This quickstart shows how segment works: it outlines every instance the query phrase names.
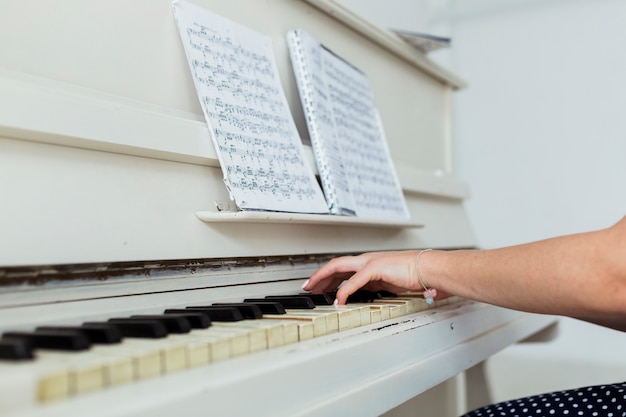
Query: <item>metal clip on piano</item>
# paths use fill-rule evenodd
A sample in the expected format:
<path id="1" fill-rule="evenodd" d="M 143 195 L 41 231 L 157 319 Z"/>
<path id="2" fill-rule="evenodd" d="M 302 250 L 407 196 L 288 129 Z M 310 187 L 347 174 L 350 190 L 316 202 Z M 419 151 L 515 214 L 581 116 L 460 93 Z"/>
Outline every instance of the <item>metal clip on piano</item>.
<path id="1" fill-rule="evenodd" d="M 475 243 L 463 205 L 468 193 L 466 185 L 452 176 L 451 95 L 465 83 L 388 32 L 371 24 L 333 0 L 197 1 L 199 5 L 272 37 L 279 71 L 297 127 L 306 145 L 308 138 L 285 43 L 285 32 L 302 27 L 368 73 L 412 220 L 409 224 L 341 219 L 321 220 L 322 216 L 225 213 L 214 208 L 230 198 L 195 92 L 168 0 L 87 2 L 71 0 L 62 3 L 24 0 L 0 5 L 0 145 L 0 416 L 106 416 L 237 415 L 276 416 L 317 415 L 397 415 L 417 405 L 429 416 L 457 415 L 476 399 L 463 382 L 465 372 L 499 350 L 544 328 L 551 320 L 456 298 L 428 308 L 422 299 L 400 296 L 361 300 L 338 310 L 324 305 L 325 300 L 265 298 L 299 294 L 302 282 L 332 256 L 376 250 L 473 247 Z"/>

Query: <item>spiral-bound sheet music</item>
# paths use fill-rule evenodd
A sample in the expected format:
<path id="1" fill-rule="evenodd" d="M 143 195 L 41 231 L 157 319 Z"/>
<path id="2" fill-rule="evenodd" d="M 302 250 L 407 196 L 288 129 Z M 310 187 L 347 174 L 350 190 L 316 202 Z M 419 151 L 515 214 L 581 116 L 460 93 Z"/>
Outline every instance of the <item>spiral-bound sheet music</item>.
<path id="1" fill-rule="evenodd" d="M 307 213 L 328 213 L 327 204 L 306 159 L 302 145 L 279 79 L 270 38 L 188 2 L 175 0 L 173 4 L 174 13 L 200 101 L 218 154 L 226 185 L 237 205 L 244 210 L 262 210 Z"/>
<path id="2" fill-rule="evenodd" d="M 373 102 L 373 94 L 366 75 L 320 43 L 309 34 L 301 30 L 289 31 L 287 37 L 291 59 L 318 167 L 331 212 L 340 213 L 353 212 L 359 217 L 392 220 L 408 219 L 410 215 L 390 155 L 381 120 Z"/>

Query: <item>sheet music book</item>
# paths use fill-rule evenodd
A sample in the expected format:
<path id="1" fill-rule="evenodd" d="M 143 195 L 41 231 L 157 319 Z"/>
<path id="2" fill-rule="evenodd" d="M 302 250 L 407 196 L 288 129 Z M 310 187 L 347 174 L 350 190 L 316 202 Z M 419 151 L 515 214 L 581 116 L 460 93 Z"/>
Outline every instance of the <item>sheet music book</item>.
<path id="1" fill-rule="evenodd" d="M 287 38 L 291 60 L 321 180 L 331 212 L 337 214 L 352 214 L 360 217 L 376 219 L 408 219 L 410 215 L 390 155 L 381 120 L 373 101 L 373 95 L 367 75 L 334 53 L 302 29 L 289 31 Z"/>
<path id="2" fill-rule="evenodd" d="M 224 176 L 224 181 L 232 198 L 240 209 L 308 213 L 329 213 L 324 196 L 306 159 L 301 141 L 289 109 L 276 66 L 271 38 L 186 1 L 175 0 L 172 4 L 174 14 L 196 89 L 218 156 Z"/>

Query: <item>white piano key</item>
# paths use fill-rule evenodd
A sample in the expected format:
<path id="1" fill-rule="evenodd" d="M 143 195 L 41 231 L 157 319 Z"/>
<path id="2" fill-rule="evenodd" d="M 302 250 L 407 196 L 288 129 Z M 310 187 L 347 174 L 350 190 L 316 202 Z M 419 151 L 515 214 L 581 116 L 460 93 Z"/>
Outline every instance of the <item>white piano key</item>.
<path id="1" fill-rule="evenodd" d="M 257 324 L 253 323 L 259 320 L 242 320 L 244 321 L 232 322 L 213 322 L 212 328 L 219 330 L 226 329 L 240 332 L 248 337 L 249 352 L 256 352 L 262 350 L 267 349 L 268 343 L 267 333 L 266 329 Z"/>
<path id="2" fill-rule="evenodd" d="M 338 332 L 340 328 L 339 323 L 339 314 L 336 310 L 332 309 L 326 310 L 320 310 L 316 308 L 312 310 L 286 310 L 288 316 L 292 315 L 299 316 L 297 315 L 312 316 L 323 317 L 326 321 L 324 334 L 329 334 Z M 344 321 L 347 319 L 344 317 Z"/>
<path id="3" fill-rule="evenodd" d="M 133 374 L 133 379 L 143 379 L 157 376 L 162 373 L 161 351 L 154 345 L 140 346 L 127 341 L 130 339 L 125 339 L 122 343 L 111 345 L 96 345 L 91 348 L 91 351 L 98 354 L 131 359 L 132 364 Z"/>
<path id="4" fill-rule="evenodd" d="M 41 399 L 39 384 L 39 379 L 48 372 L 36 365 L 34 360 L 16 362 L 0 361 L 0 394 L 0 410 L 4 413 L 10 413 L 15 410 L 35 406 Z M 60 387 L 67 386 L 67 391 L 62 395 L 53 395 L 50 399 L 59 399 L 69 395 L 69 387 L 66 377 L 64 383 L 63 378 L 57 381 Z"/>
<path id="5" fill-rule="evenodd" d="M 191 368 L 203 365 L 210 363 L 212 359 L 211 348 L 211 344 L 212 340 L 208 340 L 208 338 L 203 338 L 197 335 L 189 334 L 175 334 L 168 336 L 172 339 L 179 339 L 184 346 L 186 359 L 186 367 Z"/>
<path id="6" fill-rule="evenodd" d="M 289 320 L 277 321 L 272 320 L 272 322 L 275 322 L 283 327 L 283 331 L 284 343 L 286 345 L 298 342 L 300 340 L 307 340 L 305 339 L 301 339 L 301 332 L 300 328 L 308 325 L 305 323 L 301 323 Z M 312 336 L 312 325 L 308 327 L 311 331 L 311 338 Z"/>
<path id="7" fill-rule="evenodd" d="M 339 316 L 339 331 L 343 331 L 371 323 L 368 310 L 364 306 L 345 305 L 337 306 L 322 306 L 316 307 L 316 311 L 335 311 Z"/>
<path id="8" fill-rule="evenodd" d="M 390 319 L 390 313 L 391 307 L 387 304 L 378 304 L 374 303 L 351 303 L 346 305 L 356 307 L 365 308 L 365 313 L 363 314 L 368 314 L 370 316 L 369 321 L 370 323 L 374 323 L 378 321 L 382 321 Z"/>
<path id="9" fill-rule="evenodd" d="M 307 340 L 314 338 L 314 323 L 309 321 L 295 320 L 286 319 L 284 320 L 268 318 L 268 321 L 279 323 L 285 328 L 284 334 L 285 338 L 285 344 L 289 344 Z M 277 315 L 278 318 L 283 315 Z"/>
<path id="10" fill-rule="evenodd" d="M 0 381 L 4 382 L 0 385 L 5 385 L 4 381 L 15 381 L 16 386 L 19 386 L 19 390 L 25 390 L 20 396 L 43 403 L 67 398 L 70 394 L 70 377 L 67 368 L 61 364 L 47 361 L 43 363 L 35 359 L 31 361 L 15 363 L 0 363 Z M 2 390 L 2 397 L 7 397 L 4 393 L 14 391 L 18 387 L 12 387 L 6 391 Z M 4 399 L 0 399 L 0 403 L 4 402 Z M 8 401 L 13 404 L 13 399 Z"/>
<path id="11" fill-rule="evenodd" d="M 372 304 L 385 305 L 389 306 L 389 318 L 391 319 L 400 317 L 407 314 L 408 309 L 407 308 L 407 303 L 402 301 L 396 301 L 389 299 L 378 299 Z"/>
<path id="12" fill-rule="evenodd" d="M 212 324 L 217 327 L 220 326 L 249 329 L 260 332 L 258 333 L 263 335 L 265 348 L 268 349 L 275 347 L 280 346 L 285 344 L 285 327 L 282 323 L 269 320 L 255 319 L 257 320 L 245 320 L 237 322 L 217 322 Z"/>
<path id="13" fill-rule="evenodd" d="M 76 352 L 71 352 L 47 350 L 37 350 L 37 362 L 40 364 L 50 363 L 59 365 L 64 367 L 68 374 L 69 380 L 69 395 L 75 395 L 102 389 L 105 385 L 105 362 L 101 355 L 93 354 L 88 351 Z"/>
<path id="14" fill-rule="evenodd" d="M 368 308 L 368 310 L 370 318 L 370 323 L 377 323 L 382 321 L 382 317 L 381 310 L 376 308 Z"/>
<path id="15" fill-rule="evenodd" d="M 161 370 L 163 374 L 179 371 L 185 369 L 187 366 L 187 360 L 186 349 L 184 343 L 184 341 L 168 337 L 163 339 L 148 340 L 134 339 L 129 340 L 130 342 L 141 343 L 153 343 L 158 346 L 160 354 L 161 364 Z"/>
<path id="16" fill-rule="evenodd" d="M 227 342 L 226 346 L 228 346 L 228 353 L 220 352 L 220 355 L 223 359 L 240 356 L 250 352 L 250 339 L 247 333 L 239 329 L 211 326 L 209 329 L 197 329 L 192 331 L 191 334 L 200 334 L 211 337 L 218 338 L 222 338 Z"/>
<path id="17" fill-rule="evenodd" d="M 326 326 L 326 317 L 318 314 L 309 314 L 301 313 L 299 309 L 297 313 L 293 313 L 278 315 L 271 315 L 273 314 L 263 315 L 263 319 L 278 320 L 292 320 L 311 323 L 313 332 L 313 337 L 316 337 L 324 335 L 327 333 Z"/>
<path id="18" fill-rule="evenodd" d="M 208 349 L 208 359 L 209 363 L 228 359 L 232 356 L 233 346 L 233 339 L 232 335 L 214 331 L 214 329 L 209 328 L 207 329 L 195 329 L 183 337 L 188 338 L 192 338 L 205 345 Z"/>

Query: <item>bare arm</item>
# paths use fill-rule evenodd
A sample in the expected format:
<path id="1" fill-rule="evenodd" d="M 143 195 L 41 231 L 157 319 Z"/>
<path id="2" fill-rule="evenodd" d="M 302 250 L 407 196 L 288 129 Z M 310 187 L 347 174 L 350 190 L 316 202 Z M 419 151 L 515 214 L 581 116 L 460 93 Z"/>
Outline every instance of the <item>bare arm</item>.
<path id="1" fill-rule="evenodd" d="M 419 272 L 426 284 L 444 294 L 450 294 L 505 307 L 531 312 L 562 315 L 578 318 L 617 329 L 626 330 L 626 217 L 612 227 L 597 231 L 554 238 L 526 244 L 491 250 L 431 251 L 422 254 L 419 261 Z M 304 289 L 320 292 L 333 289 L 347 279 L 337 294 L 338 303 L 344 303 L 348 295 L 360 288 L 422 291 L 417 278 L 416 251 L 372 253 L 334 259 L 311 276 Z"/>

